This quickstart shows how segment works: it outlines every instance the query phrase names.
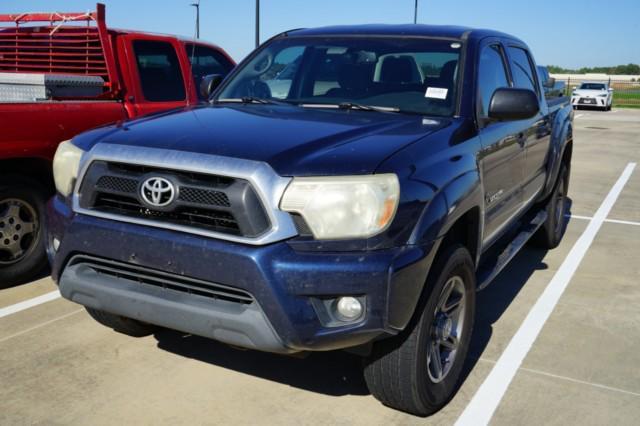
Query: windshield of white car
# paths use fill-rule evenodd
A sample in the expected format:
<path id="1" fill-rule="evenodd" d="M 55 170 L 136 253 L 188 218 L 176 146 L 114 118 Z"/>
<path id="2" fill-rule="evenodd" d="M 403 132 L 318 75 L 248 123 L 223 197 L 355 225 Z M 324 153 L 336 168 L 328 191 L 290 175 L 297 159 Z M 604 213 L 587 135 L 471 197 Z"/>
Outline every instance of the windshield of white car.
<path id="1" fill-rule="evenodd" d="M 279 101 L 305 106 L 334 106 L 344 110 L 355 109 L 373 112 L 394 112 L 441 116 L 452 116 L 456 110 L 461 42 L 407 37 L 398 38 L 336 36 L 332 37 L 285 37 L 274 40 L 266 45 L 236 71 L 218 92 L 217 101 L 246 98 Z"/>
<path id="2" fill-rule="evenodd" d="M 592 83 L 584 83 L 578 88 L 581 90 L 606 90 L 606 86 L 604 84 Z"/>

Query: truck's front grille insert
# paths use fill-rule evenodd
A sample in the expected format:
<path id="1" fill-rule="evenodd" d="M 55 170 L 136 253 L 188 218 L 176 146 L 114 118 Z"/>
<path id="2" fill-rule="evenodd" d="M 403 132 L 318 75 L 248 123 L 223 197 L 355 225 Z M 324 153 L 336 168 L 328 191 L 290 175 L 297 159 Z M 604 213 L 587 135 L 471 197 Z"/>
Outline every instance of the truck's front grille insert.
<path id="1" fill-rule="evenodd" d="M 97 274 L 104 275 L 142 285 L 150 286 L 183 293 L 191 294 L 224 301 L 247 305 L 254 302 L 253 296 L 249 293 L 240 289 L 207 281 L 197 279 L 131 264 L 83 255 L 78 255 L 71 259 L 68 266 L 78 265 L 90 269 Z"/>
<path id="2" fill-rule="evenodd" d="M 134 179 L 120 177 L 114 176 L 101 176 L 96 185 L 97 189 L 116 192 L 129 193 L 133 194 L 136 192 L 138 185 L 138 181 Z"/>
<path id="3" fill-rule="evenodd" d="M 181 200 L 190 203 L 206 205 L 230 207 L 230 203 L 228 197 L 225 193 L 219 191 L 195 188 L 188 187 L 184 187 L 180 189 L 179 199 Z"/>
<path id="4" fill-rule="evenodd" d="M 224 232 L 239 235 L 240 231 L 238 223 L 230 213 L 221 211 L 215 211 L 186 207 L 181 208 L 175 211 L 169 212 L 148 209 L 139 202 L 137 198 L 124 196 L 115 194 L 98 194 L 93 208 L 103 211 L 130 217 L 134 217 L 143 218 L 151 220 L 160 220 L 174 224 L 200 227 L 220 232 Z"/>
<path id="5" fill-rule="evenodd" d="M 249 238 L 256 237 L 267 231 L 271 225 L 264 207 L 248 181 L 234 178 L 128 164 L 96 161 L 89 168 L 85 174 L 80 188 L 79 201 L 82 208 L 104 213 L 142 220 L 151 224 L 160 222 Z M 150 177 L 161 177 L 171 182 L 175 188 L 176 194 L 175 199 L 167 206 L 155 207 L 144 201 L 141 192 L 142 183 Z"/>

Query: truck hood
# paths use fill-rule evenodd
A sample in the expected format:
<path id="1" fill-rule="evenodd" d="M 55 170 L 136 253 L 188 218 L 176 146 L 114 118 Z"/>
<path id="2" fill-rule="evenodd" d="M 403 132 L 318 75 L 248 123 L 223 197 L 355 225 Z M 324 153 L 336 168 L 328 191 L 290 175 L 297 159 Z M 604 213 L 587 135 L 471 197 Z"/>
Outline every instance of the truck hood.
<path id="1" fill-rule="evenodd" d="M 422 116 L 349 110 L 315 109 L 290 106 L 249 104 L 251 105 L 229 105 L 205 106 L 164 113 L 95 130 L 76 137 L 73 142 L 86 151 L 99 142 L 185 151 L 240 158 L 266 162 L 281 176 L 359 174 L 373 173 L 381 162 L 398 150 L 448 125 L 451 120 L 445 119 L 426 118 Z"/>

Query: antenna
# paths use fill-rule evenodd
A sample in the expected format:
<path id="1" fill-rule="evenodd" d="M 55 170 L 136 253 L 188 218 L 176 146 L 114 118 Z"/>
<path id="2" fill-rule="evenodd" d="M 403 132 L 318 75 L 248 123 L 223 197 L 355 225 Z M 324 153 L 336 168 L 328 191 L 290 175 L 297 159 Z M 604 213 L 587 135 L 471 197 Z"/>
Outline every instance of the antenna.
<path id="1" fill-rule="evenodd" d="M 418 5 L 418 0 L 415 0 L 414 15 L 414 24 L 417 24 Z"/>

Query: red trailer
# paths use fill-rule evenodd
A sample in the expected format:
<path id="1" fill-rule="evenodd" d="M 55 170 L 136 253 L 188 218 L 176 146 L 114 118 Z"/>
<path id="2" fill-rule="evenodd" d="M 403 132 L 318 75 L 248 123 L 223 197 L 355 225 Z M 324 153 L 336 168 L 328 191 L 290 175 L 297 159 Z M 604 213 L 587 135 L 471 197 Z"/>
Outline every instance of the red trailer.
<path id="1" fill-rule="evenodd" d="M 58 144 L 81 132 L 99 126 L 155 112 L 202 102 L 199 91 L 200 81 L 206 75 L 228 73 L 236 64 L 219 46 L 169 35 L 108 29 L 105 22 L 105 6 L 99 3 L 94 13 L 26 13 L 14 15 L 0 15 L 0 287 L 27 280 L 40 273 L 46 263 L 43 245 L 42 218 L 45 202 L 53 193 L 51 162 Z"/>

